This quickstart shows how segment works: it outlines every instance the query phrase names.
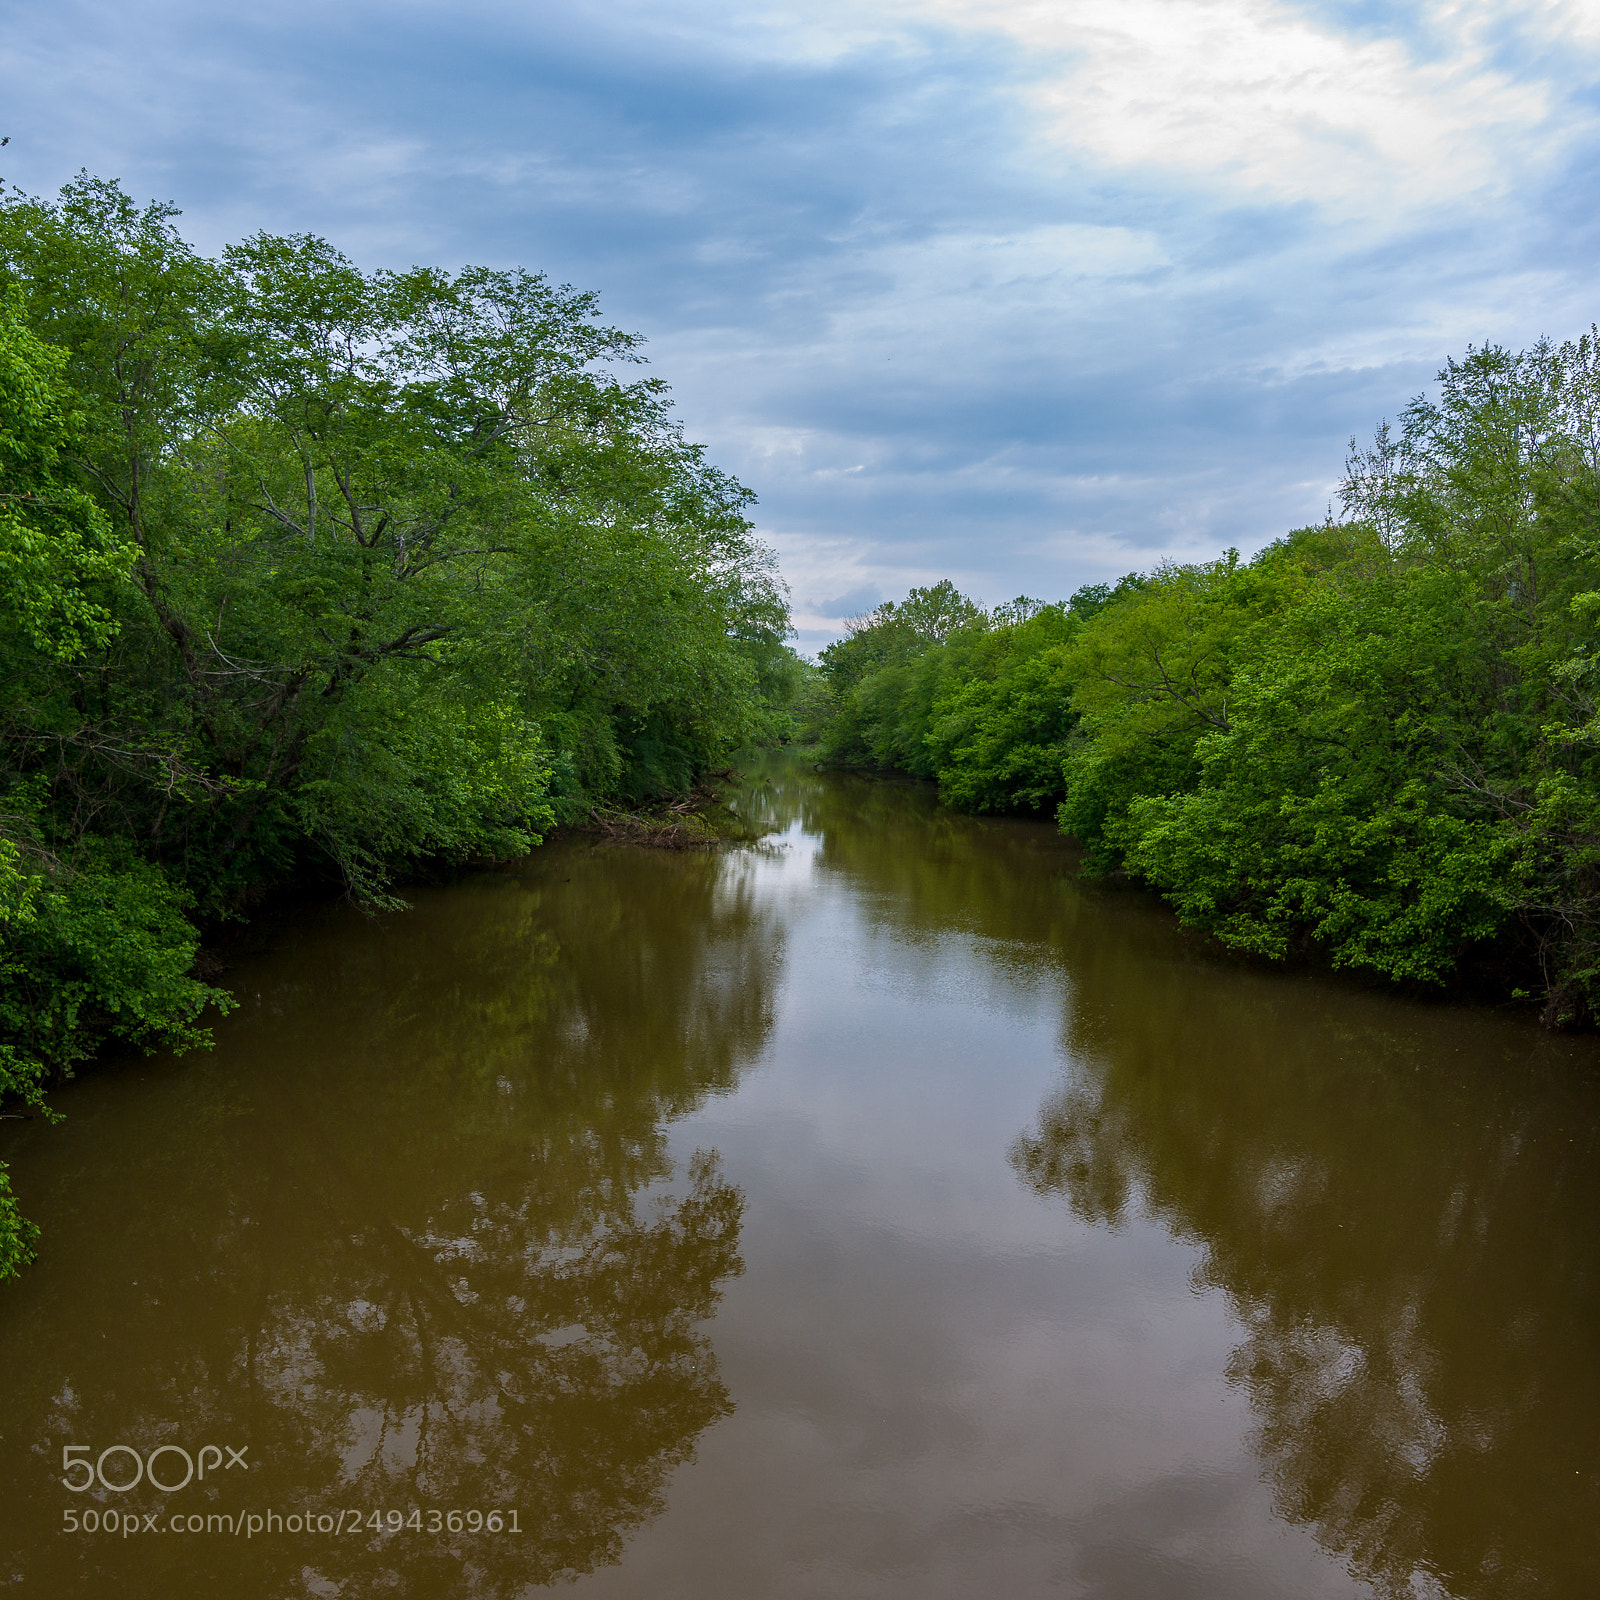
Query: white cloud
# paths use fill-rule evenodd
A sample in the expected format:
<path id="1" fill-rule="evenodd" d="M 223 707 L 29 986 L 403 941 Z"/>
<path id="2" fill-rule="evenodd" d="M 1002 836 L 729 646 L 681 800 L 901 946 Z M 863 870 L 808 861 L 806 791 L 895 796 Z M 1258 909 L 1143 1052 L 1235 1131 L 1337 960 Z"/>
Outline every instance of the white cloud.
<path id="1" fill-rule="evenodd" d="M 793 597 L 793 618 L 803 652 L 842 633 L 846 617 L 868 611 L 878 598 L 895 598 L 909 587 L 952 577 L 961 587 L 977 592 L 983 586 L 981 572 L 952 570 L 948 563 L 908 561 L 904 549 L 881 549 L 860 538 L 767 529 L 757 530 L 776 549 Z"/>
<path id="2" fill-rule="evenodd" d="M 876 13 L 886 33 L 929 22 L 1020 44 L 1037 65 L 1029 94 L 1055 147 L 1109 163 L 1223 181 L 1267 201 L 1312 202 L 1350 215 L 1429 207 L 1509 189 L 1525 169 L 1553 157 L 1594 126 L 1594 116 L 1572 104 L 1566 83 L 1590 80 L 1600 36 L 1600 5 L 1594 0 L 1539 4 L 1448 0 L 1395 10 L 1395 30 L 1381 37 L 1341 31 L 1283 0 L 881 0 Z M 1493 53 L 1509 31 L 1542 62 L 1535 73 L 1503 71 Z M 863 39 L 872 8 L 853 7 L 845 38 Z M 810 53 L 813 27 L 792 34 L 793 48 Z M 1407 30 L 1426 40 L 1426 49 L 1407 40 Z"/>
<path id="3" fill-rule="evenodd" d="M 1221 177 L 1275 201 L 1310 201 L 1366 211 L 1389 206 L 1424 206 L 1510 183 L 1508 150 L 1549 129 L 1554 99 L 1545 83 L 1513 80 L 1492 68 L 1484 42 L 1484 7 L 1440 7 L 1437 20 L 1450 46 L 1441 58 L 1419 61 L 1399 38 L 1371 39 L 1335 32 L 1277 0 L 1079 0 L 1070 4 L 1015 3 L 1011 0 L 914 0 L 918 10 L 966 27 L 998 31 L 1060 63 L 1032 92 L 1057 140 L 1115 163 Z"/>
<path id="4" fill-rule="evenodd" d="M 861 266 L 890 274 L 898 290 L 920 301 L 954 298 L 964 301 L 1003 294 L 1010 304 L 1040 298 L 1053 302 L 1076 281 L 1110 279 L 1146 273 L 1168 265 L 1167 253 L 1155 235 L 1123 227 L 1076 224 L 1046 224 L 1004 233 L 947 232 L 917 243 L 899 243 L 864 252 Z"/>

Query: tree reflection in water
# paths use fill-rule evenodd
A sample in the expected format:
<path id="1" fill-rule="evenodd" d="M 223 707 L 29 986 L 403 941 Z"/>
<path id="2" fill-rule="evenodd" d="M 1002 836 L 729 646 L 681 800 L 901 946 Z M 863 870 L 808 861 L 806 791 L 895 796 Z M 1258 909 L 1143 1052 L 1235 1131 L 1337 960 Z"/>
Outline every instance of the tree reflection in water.
<path id="1" fill-rule="evenodd" d="M 1257 1421 L 1255 1440 L 1279 1508 L 1385 1595 L 1574 1596 L 1591 1593 L 1593 1542 L 1578 1531 L 1600 1525 L 1592 1458 L 1600 1395 L 1594 1340 L 1600 1307 L 1591 1261 L 1600 1190 L 1594 1160 L 1595 1088 L 1570 1048 L 1472 1012 L 1412 1007 L 1348 991 L 1191 962 L 1167 962 L 1164 994 L 1150 965 L 1135 998 L 1114 951 L 1083 949 L 1074 967 L 1067 1045 L 1079 1066 L 1012 1152 L 1017 1171 L 1041 1194 L 1062 1194 L 1081 1219 L 1114 1227 L 1140 1211 L 1203 1249 L 1199 1286 L 1224 1289 L 1246 1329 L 1229 1374 L 1248 1393 Z"/>
<path id="2" fill-rule="evenodd" d="M 1592 1442 L 1600 1436 L 1600 1280 L 1595 1273 L 1594 1222 L 1600 1215 L 1600 1097 L 1592 1040 L 1557 1040 L 1485 1011 L 1407 1003 L 1328 978 L 1264 972 L 1209 955 L 1148 898 L 1083 883 L 1067 845 L 1051 829 L 961 817 L 936 808 L 930 786 L 790 774 L 777 782 L 821 842 L 820 867 L 854 886 L 859 916 L 897 941 L 902 964 L 926 949 L 932 982 L 937 938 L 954 935 L 1005 984 L 1065 995 L 1062 1048 L 1071 1076 L 1012 1151 L 1016 1170 L 1040 1195 L 1063 1196 L 1084 1221 L 1112 1228 L 1141 1213 L 1202 1250 L 1198 1289 L 1222 1288 L 1245 1329 L 1229 1374 L 1251 1399 L 1257 1450 L 1281 1515 L 1304 1526 L 1382 1594 L 1587 1600 L 1596 1590 L 1600 1487 Z"/>
<path id="3" fill-rule="evenodd" d="M 341 915 L 251 969 L 247 1007 L 220 1028 L 218 1062 L 158 1070 L 145 1085 L 102 1080 L 74 1106 L 76 1167 L 36 1170 L 52 1253 L 0 1333 L 0 1362 L 20 1380 L 8 1395 L 5 1433 L 34 1447 L 0 1452 L 0 1494 L 18 1531 L 0 1573 L 49 1594 L 305 1593 L 509 1596 L 616 1559 L 627 1533 L 661 1508 L 668 1476 L 731 1403 L 702 1325 L 740 1265 L 741 1196 L 702 1151 L 674 1183 L 665 1124 L 733 1080 L 767 1038 L 782 953 L 778 929 L 757 907 L 740 857 L 588 851 L 574 891 L 558 851 L 523 872 L 423 897 L 415 912 L 376 924 Z M 369 1531 L 341 1536 L 72 1541 L 59 1537 L 62 1504 L 145 1511 L 308 1512 L 519 1508 L 520 1535 Z M 188 1444 L 247 1441 L 255 1471 L 173 1493 L 72 1498 L 57 1484 L 61 1443 Z"/>

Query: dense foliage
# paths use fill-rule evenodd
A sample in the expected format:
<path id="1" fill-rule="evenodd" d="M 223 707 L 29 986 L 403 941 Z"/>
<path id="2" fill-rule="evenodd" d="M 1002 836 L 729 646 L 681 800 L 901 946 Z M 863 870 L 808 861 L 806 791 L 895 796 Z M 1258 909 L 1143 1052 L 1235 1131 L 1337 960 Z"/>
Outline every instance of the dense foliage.
<path id="1" fill-rule="evenodd" d="M 140 1046 L 196 1044 L 201 1010 L 228 997 L 193 974 L 201 921 L 236 913 L 266 886 L 293 873 L 326 872 L 375 905 L 408 863 L 520 853 L 598 800 L 622 804 L 685 788 L 739 745 L 764 737 L 797 678 L 782 587 L 745 514 L 750 496 L 679 435 L 658 380 L 619 378 L 606 364 L 637 361 L 637 339 L 598 324 L 594 298 L 517 270 L 362 272 L 319 238 L 257 236 L 208 260 L 186 246 L 164 206 L 137 207 L 116 185 L 83 177 L 53 202 L 0 195 L 0 1094 L 39 1107 L 43 1084 L 112 1039 Z M 0 1179 L 0 1278 L 32 1248 Z"/>
<path id="2" fill-rule="evenodd" d="M 1208 565 L 1165 565 L 1050 607 L 1024 601 L 986 613 L 945 584 L 877 609 L 822 655 L 828 697 L 817 730 L 833 758 L 934 776 L 950 804 L 987 812 L 1055 806 L 1062 826 L 1084 845 L 1090 870 L 1120 870 L 1161 890 L 1185 922 L 1257 956 L 1310 955 L 1407 983 L 1489 981 L 1505 991 L 1536 994 L 1551 1025 L 1591 1022 L 1600 1006 L 1600 349 L 1594 336 L 1517 355 L 1490 346 L 1444 368 L 1436 398 L 1419 398 L 1348 463 L 1341 519 L 1290 534 L 1247 562 L 1233 552 Z"/>

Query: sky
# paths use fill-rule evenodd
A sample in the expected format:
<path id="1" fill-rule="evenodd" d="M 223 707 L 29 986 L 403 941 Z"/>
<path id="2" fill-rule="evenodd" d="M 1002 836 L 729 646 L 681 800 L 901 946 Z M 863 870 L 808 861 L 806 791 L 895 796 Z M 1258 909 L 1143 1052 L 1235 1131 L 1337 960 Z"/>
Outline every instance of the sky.
<path id="1" fill-rule="evenodd" d="M 945 577 L 989 604 L 1025 594 L 1048 600 L 1154 562 L 1250 550 L 1327 513 L 1352 435 L 1365 438 L 1469 345 L 1575 337 L 1600 316 L 1600 0 L 1452 0 L 1406 4 L 1269 0 L 631 0 L 428 4 L 293 0 L 253 8 L 174 0 L 0 0 L 0 180 L 47 195 L 82 168 L 183 208 L 182 230 L 206 251 L 257 230 L 322 233 L 363 266 L 519 264 L 599 294 L 606 321 L 644 335 L 653 371 L 671 385 L 686 432 L 760 497 L 754 515 L 791 588 L 800 649 L 812 652 L 878 601 Z"/>

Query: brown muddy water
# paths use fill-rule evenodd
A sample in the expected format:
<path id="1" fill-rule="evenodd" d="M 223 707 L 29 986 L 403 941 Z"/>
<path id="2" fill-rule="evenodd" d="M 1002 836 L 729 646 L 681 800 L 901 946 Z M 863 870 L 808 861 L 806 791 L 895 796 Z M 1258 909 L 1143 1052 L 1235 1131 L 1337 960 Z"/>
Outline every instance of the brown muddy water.
<path id="1" fill-rule="evenodd" d="M 1048 826 L 963 819 L 937 810 L 925 789 L 770 766 L 741 803 L 772 830 L 764 844 L 707 855 L 568 842 L 372 921 L 344 907 L 303 915 L 228 974 L 242 1001 L 210 1055 L 97 1070 L 57 1096 L 64 1125 L 3 1124 L 14 1185 L 45 1232 L 41 1264 L 0 1296 L 0 1592 L 45 1597 L 516 1596 L 571 1579 L 581 1600 L 938 1600 L 985 1596 L 1253 1600 L 1379 1595 L 1584 1598 L 1600 1593 L 1600 1049 L 1487 1011 L 1408 1002 L 1323 978 L 1254 971 L 1207 955 L 1146 901 L 1077 883 L 1070 852 Z"/>

